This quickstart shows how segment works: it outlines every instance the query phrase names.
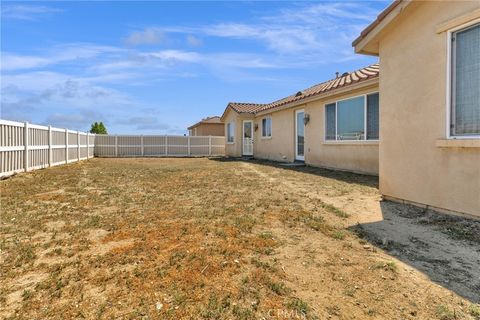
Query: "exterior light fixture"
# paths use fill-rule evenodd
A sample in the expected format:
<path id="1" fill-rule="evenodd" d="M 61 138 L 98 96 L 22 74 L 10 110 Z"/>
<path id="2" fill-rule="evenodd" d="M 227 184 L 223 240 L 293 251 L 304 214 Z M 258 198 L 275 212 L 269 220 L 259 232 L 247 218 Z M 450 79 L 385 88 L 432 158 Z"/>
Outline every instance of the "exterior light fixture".
<path id="1" fill-rule="evenodd" d="M 304 114 L 304 118 L 303 121 L 306 126 L 309 122 L 310 120 L 310 115 L 308 114 Z"/>
<path id="2" fill-rule="evenodd" d="M 254 126 L 254 131 L 257 131 L 258 129 L 258 125 L 256 122 Z"/>

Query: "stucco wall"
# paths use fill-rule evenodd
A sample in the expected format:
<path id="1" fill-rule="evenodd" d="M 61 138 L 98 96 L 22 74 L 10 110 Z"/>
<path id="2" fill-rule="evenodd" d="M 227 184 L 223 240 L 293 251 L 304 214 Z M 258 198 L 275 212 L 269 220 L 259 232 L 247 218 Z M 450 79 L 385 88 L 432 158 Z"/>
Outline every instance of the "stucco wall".
<path id="1" fill-rule="evenodd" d="M 300 108 L 295 109 L 291 108 L 266 115 L 256 117 L 255 122 L 258 126 L 258 130 L 255 132 L 254 147 L 254 154 L 255 158 L 273 160 L 273 161 L 290 162 L 294 162 L 295 140 L 295 110 Z M 262 119 L 266 117 L 271 117 L 272 121 L 272 138 L 262 138 Z"/>
<path id="2" fill-rule="evenodd" d="M 374 85 L 359 90 L 355 90 L 348 93 L 308 103 L 304 111 L 310 115 L 310 121 L 305 128 L 305 162 L 310 165 L 377 175 L 379 163 L 379 149 L 377 141 L 351 141 L 345 142 L 325 141 L 325 104 L 369 93 L 378 92 L 378 85 Z M 380 103 L 380 110 L 383 106 Z"/>
<path id="3" fill-rule="evenodd" d="M 223 120 L 224 124 L 224 134 L 226 139 L 225 152 L 226 156 L 234 157 L 238 157 L 242 156 L 242 130 L 243 120 L 253 119 L 253 115 L 247 114 L 239 114 L 232 110 L 228 109 Z M 234 121 L 235 127 L 234 142 L 230 144 L 227 140 L 227 123 Z"/>
<path id="4" fill-rule="evenodd" d="M 447 71 L 447 32 L 437 33 L 437 27 L 450 20 L 469 13 L 480 8 L 480 2 L 436 2 L 432 1 L 409 7 L 383 34 L 379 42 L 381 66 L 380 85 L 380 192 L 387 196 L 403 199 L 444 209 L 480 216 L 480 148 L 436 147 L 436 141 L 447 137 L 446 77 Z"/>
<path id="5" fill-rule="evenodd" d="M 192 129 L 193 133 L 193 135 L 198 136 L 224 136 L 225 134 L 224 124 L 223 123 L 217 124 L 219 123 L 202 123 Z"/>
<path id="6" fill-rule="evenodd" d="M 310 115 L 310 121 L 305 127 L 305 163 L 310 165 L 370 174 L 378 175 L 378 142 L 369 141 L 331 142 L 325 142 L 325 125 L 324 112 L 325 104 L 339 100 L 374 92 L 378 92 L 378 83 L 359 89 L 352 90 L 346 93 L 334 95 L 329 97 L 304 104 L 296 107 L 257 116 L 254 121 L 258 125 L 258 129 L 255 133 L 254 150 L 255 158 L 292 162 L 295 158 L 295 111 L 301 109 Z M 261 137 L 262 131 L 261 121 L 268 116 L 272 118 L 272 137 L 266 139 Z"/>

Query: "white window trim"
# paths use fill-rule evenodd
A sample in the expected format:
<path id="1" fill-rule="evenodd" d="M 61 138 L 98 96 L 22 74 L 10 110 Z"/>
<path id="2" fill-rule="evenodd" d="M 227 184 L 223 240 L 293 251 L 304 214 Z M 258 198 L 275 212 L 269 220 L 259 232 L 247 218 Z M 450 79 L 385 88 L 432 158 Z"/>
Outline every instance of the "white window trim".
<path id="1" fill-rule="evenodd" d="M 379 91 L 373 91 L 361 95 L 353 96 L 348 98 L 332 101 L 328 103 L 324 104 L 324 132 L 323 143 L 326 144 L 378 144 L 379 139 L 367 139 L 367 96 L 374 94 L 379 94 Z M 338 120 L 337 103 L 343 101 L 354 99 L 360 97 L 364 97 L 364 128 L 365 132 L 364 135 L 364 139 L 360 140 L 338 140 Z M 327 140 L 327 123 L 326 106 L 331 104 L 335 104 L 335 134 L 336 140 Z M 380 129 L 380 122 L 379 124 L 379 131 Z M 379 110 L 380 112 L 380 105 Z"/>
<path id="2" fill-rule="evenodd" d="M 261 126 L 262 124 L 261 133 L 261 139 L 263 140 L 267 140 L 272 138 L 273 132 L 273 122 L 271 116 L 266 116 L 268 117 L 263 117 L 261 120 Z M 263 120 L 266 119 L 270 119 L 270 135 L 268 136 L 264 136 L 263 133 Z"/>
<path id="3" fill-rule="evenodd" d="M 451 126 L 452 95 L 451 97 L 452 84 L 451 79 L 452 81 L 452 44 L 451 40 L 452 38 L 452 34 L 458 31 L 469 27 L 480 22 L 480 19 L 476 19 L 452 28 L 447 31 L 447 57 L 446 80 L 447 83 L 446 88 L 447 88 L 446 93 L 446 136 L 448 140 L 475 139 L 480 139 L 480 135 L 470 135 L 452 136 L 451 131 L 450 124 Z"/>
<path id="4" fill-rule="evenodd" d="M 230 122 L 228 122 L 226 127 L 227 129 L 226 144 L 235 144 L 235 129 L 234 122 L 232 121 Z M 233 132 L 232 138 L 233 138 L 231 142 L 229 140 L 228 142 L 229 132 L 228 125 L 230 125 L 230 127 L 233 127 L 232 134 Z"/>

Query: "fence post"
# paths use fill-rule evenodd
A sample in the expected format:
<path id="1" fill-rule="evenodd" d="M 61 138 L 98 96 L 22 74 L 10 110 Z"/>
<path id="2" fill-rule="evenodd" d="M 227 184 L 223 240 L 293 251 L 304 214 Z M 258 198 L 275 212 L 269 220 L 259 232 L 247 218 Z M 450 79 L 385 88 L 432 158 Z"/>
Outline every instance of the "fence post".
<path id="1" fill-rule="evenodd" d="M 165 135 L 165 156 L 168 156 L 168 135 Z"/>
<path id="2" fill-rule="evenodd" d="M 118 157 L 118 135 L 115 135 L 115 157 Z"/>
<path id="3" fill-rule="evenodd" d="M 52 160 L 53 156 L 52 151 L 52 134 L 51 125 L 49 125 L 48 128 L 48 147 L 49 145 L 48 154 L 48 164 L 50 168 L 52 165 Z"/>
<path id="4" fill-rule="evenodd" d="M 77 160 L 79 163 L 80 159 L 80 131 L 77 130 Z"/>
<path id="5" fill-rule="evenodd" d="M 87 130 L 86 137 L 86 159 L 89 159 L 89 133 Z"/>
<path id="6" fill-rule="evenodd" d="M 69 159 L 68 152 L 68 129 L 65 129 L 65 163 L 68 163 L 68 157 Z"/>
<path id="7" fill-rule="evenodd" d="M 28 121 L 25 121 L 24 124 L 24 166 L 24 170 L 27 171 L 28 171 L 29 165 L 29 132 Z"/>
<path id="8" fill-rule="evenodd" d="M 191 144 L 190 140 L 190 136 L 187 136 L 188 150 L 188 156 L 192 155 L 191 154 L 191 147 L 190 143 Z"/>
<path id="9" fill-rule="evenodd" d="M 213 155 L 212 154 L 212 138 L 213 137 L 209 136 L 209 156 Z"/>
<path id="10" fill-rule="evenodd" d="M 144 137 L 145 136 L 141 135 L 141 155 L 143 158 L 144 154 Z"/>

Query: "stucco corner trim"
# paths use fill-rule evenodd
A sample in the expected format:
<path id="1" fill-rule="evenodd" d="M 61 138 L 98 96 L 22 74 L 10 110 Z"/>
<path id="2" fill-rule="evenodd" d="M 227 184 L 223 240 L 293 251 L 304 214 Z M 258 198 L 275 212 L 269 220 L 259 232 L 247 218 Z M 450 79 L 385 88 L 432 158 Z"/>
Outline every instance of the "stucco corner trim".
<path id="1" fill-rule="evenodd" d="M 480 139 L 440 139 L 436 141 L 436 145 L 437 147 L 446 148 L 480 148 Z"/>
<path id="2" fill-rule="evenodd" d="M 463 15 L 455 18 L 441 24 L 437 26 L 436 30 L 437 34 L 439 34 L 455 28 L 475 20 L 480 19 L 480 9 L 478 9 Z"/>

